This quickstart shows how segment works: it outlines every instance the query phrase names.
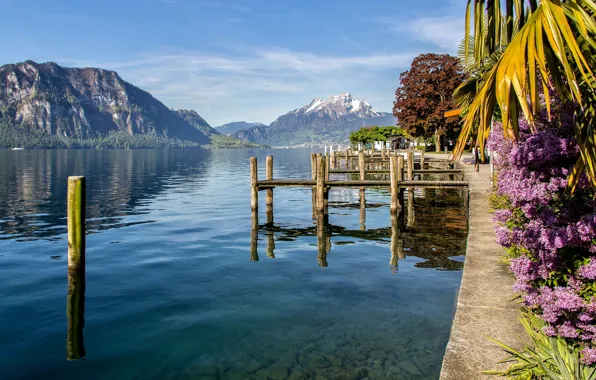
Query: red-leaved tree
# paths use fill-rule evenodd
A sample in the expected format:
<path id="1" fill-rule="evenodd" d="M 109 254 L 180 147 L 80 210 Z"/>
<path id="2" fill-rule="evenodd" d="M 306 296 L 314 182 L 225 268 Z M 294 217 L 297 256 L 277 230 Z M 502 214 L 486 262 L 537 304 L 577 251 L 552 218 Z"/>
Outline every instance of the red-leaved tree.
<path id="1" fill-rule="evenodd" d="M 412 62 L 411 69 L 400 74 L 400 85 L 396 92 L 396 98 L 393 109 L 393 114 L 397 117 L 398 125 L 406 130 L 408 134 L 414 137 L 422 137 L 426 138 L 435 137 L 437 151 L 440 151 L 440 137 L 445 136 L 456 139 L 461 128 L 460 116 L 445 118 L 443 113 L 458 107 L 454 104 L 452 96 L 455 89 L 461 84 L 465 77 L 464 71 L 458 59 L 446 54 L 430 54 L 418 55 Z"/>

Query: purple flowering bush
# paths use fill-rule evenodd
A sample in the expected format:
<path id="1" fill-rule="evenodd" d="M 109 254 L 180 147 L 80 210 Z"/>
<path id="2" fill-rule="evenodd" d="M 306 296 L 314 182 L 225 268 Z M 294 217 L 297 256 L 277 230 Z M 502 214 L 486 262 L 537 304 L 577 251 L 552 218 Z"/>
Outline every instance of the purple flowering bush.
<path id="1" fill-rule="evenodd" d="M 537 121 L 535 130 L 531 132 L 527 123 L 520 119 L 520 137 L 516 142 L 505 138 L 500 124 L 494 126 L 489 142 L 489 148 L 497 153 L 496 163 L 498 170 L 497 185 L 491 202 L 495 212 L 497 242 L 508 249 L 510 268 L 516 278 L 514 291 L 519 292 L 526 307 L 547 323 L 543 330 L 546 335 L 565 338 L 569 344 L 581 348 L 583 362 L 592 365 L 596 364 L 596 207 L 595 194 L 585 177 L 572 194 L 567 184 L 568 177 L 579 154 L 577 145 L 573 137 L 571 111 L 559 104 L 555 104 L 550 122 L 543 114 Z"/>

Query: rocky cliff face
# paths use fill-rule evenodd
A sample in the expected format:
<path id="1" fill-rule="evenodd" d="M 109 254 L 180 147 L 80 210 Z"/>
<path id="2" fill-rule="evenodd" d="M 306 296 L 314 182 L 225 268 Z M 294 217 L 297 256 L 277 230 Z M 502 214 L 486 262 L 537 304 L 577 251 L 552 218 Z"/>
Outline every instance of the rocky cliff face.
<path id="1" fill-rule="evenodd" d="M 178 115 L 188 123 L 200 131 L 207 136 L 210 137 L 213 135 L 220 135 L 221 133 L 215 129 L 210 126 L 208 122 L 199 115 L 196 111 L 192 110 L 187 110 L 181 109 L 176 111 Z"/>
<path id="2" fill-rule="evenodd" d="M 321 143 L 326 142 L 342 142 L 347 140 L 350 133 L 362 127 L 375 125 L 380 126 L 395 125 L 396 121 L 392 114 L 375 111 L 368 102 L 355 99 L 348 93 L 343 93 L 326 99 L 316 98 L 303 107 L 289 112 L 279 117 L 268 127 L 255 127 L 235 133 L 235 137 L 253 142 L 274 145 L 290 145 L 311 142 Z"/>
<path id="3" fill-rule="evenodd" d="M 209 143 L 209 138 L 199 130 L 193 127 L 175 112 L 168 108 L 148 93 L 123 80 L 116 72 L 93 68 L 65 68 L 53 63 L 38 64 L 32 61 L 27 61 L 22 63 L 0 66 L 0 118 L 9 124 L 54 135 L 85 139 L 105 135 L 112 131 L 123 131 L 129 134 L 149 134 L 205 143 Z"/>

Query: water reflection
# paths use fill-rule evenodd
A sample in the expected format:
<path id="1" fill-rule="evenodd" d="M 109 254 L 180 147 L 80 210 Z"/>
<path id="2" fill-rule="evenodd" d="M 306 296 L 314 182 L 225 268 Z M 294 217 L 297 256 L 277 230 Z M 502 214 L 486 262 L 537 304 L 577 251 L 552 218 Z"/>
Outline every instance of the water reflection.
<path id="1" fill-rule="evenodd" d="M 68 275 L 67 315 L 67 360 L 77 360 L 83 358 L 86 354 L 84 346 L 83 332 L 84 326 L 85 292 L 85 265 L 83 262 L 78 269 L 69 268 Z"/>
<path id="2" fill-rule="evenodd" d="M 384 209 L 380 212 L 387 212 L 390 222 L 389 227 L 366 229 L 366 207 L 373 208 L 383 207 L 383 204 L 366 204 L 362 201 L 357 204 L 331 203 L 331 208 L 346 209 L 359 208 L 359 229 L 355 230 L 340 226 L 342 215 L 331 215 L 339 224 L 329 224 L 329 214 L 316 214 L 314 226 L 298 227 L 273 223 L 273 210 L 267 209 L 267 224 L 258 225 L 258 215 L 253 212 L 253 225 L 251 233 L 251 260 L 258 261 L 258 241 L 260 232 L 267 238 L 267 257 L 275 258 L 276 241 L 295 241 L 304 236 L 317 236 L 318 264 L 322 267 L 328 267 L 327 255 L 332 248 L 331 237 L 341 237 L 389 243 L 389 266 L 392 272 L 397 273 L 400 259 L 411 256 L 425 260 L 414 265 L 420 268 L 433 268 L 441 270 L 461 270 L 463 266 L 462 256 L 464 255 L 467 235 L 467 213 L 465 209 L 466 203 L 460 190 L 456 189 L 446 191 L 441 189 L 407 189 L 405 193 L 405 207 L 397 214 L 392 214 Z"/>
<path id="3" fill-rule="evenodd" d="M 155 222 L 141 217 L 124 222 L 124 216 L 141 216 L 150 213 L 149 201 L 183 182 L 193 182 L 198 185 L 206 175 L 212 152 L 198 149 L 186 150 L 69 150 L 36 150 L 16 152 L 0 150 L 0 240 L 17 239 L 24 241 L 43 239 L 53 240 L 66 232 L 66 184 L 69 175 L 86 175 L 88 179 L 87 204 L 87 233 L 94 233 L 104 230 Z"/>

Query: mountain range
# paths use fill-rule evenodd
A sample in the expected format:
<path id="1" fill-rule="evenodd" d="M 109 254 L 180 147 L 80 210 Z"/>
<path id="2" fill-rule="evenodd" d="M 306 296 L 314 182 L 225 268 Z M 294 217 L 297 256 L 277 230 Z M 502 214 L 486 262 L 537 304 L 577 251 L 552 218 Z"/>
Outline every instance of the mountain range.
<path id="1" fill-rule="evenodd" d="M 97 147 L 123 147 L 206 146 L 254 146 L 235 138 L 225 136 L 211 127 L 199 114 L 191 110 L 171 110 L 147 92 L 125 81 L 114 71 L 92 68 L 66 68 L 52 62 L 40 64 L 32 61 L 0 66 L 0 147 Z"/>
<path id="2" fill-rule="evenodd" d="M 355 99 L 350 93 L 343 93 L 326 99 L 315 98 L 309 104 L 282 115 L 268 126 L 260 123 L 248 123 L 240 122 L 227 124 L 216 129 L 242 140 L 255 143 L 274 145 L 293 145 L 307 143 L 342 142 L 347 141 L 350 133 L 364 126 L 376 126 L 395 125 L 396 120 L 392 114 L 374 110 L 368 102 Z M 246 129 L 233 131 L 246 125 Z"/>
<path id="3" fill-rule="evenodd" d="M 30 61 L 0 66 L 0 148 L 20 147 L 31 148 L 99 148 L 107 147 L 122 148 L 197 146 L 220 147 L 255 147 L 259 144 L 288 146 L 309 143 L 345 142 L 351 132 L 364 126 L 396 124 L 392 114 L 375 111 L 368 102 L 355 99 L 347 92 L 326 99 L 316 98 L 303 107 L 286 113 L 268 125 L 260 123 L 234 122 L 214 128 L 194 110 L 174 110 L 167 107 L 149 93 L 125 81 L 114 71 L 92 68 L 66 68 L 52 62 L 38 63 Z"/>
<path id="4" fill-rule="evenodd" d="M 266 125 L 262 123 L 258 122 L 249 122 L 242 121 L 238 122 L 233 122 L 216 127 L 214 128 L 221 133 L 227 135 L 231 135 L 237 132 L 244 130 L 250 129 L 256 127 L 266 127 Z"/>

